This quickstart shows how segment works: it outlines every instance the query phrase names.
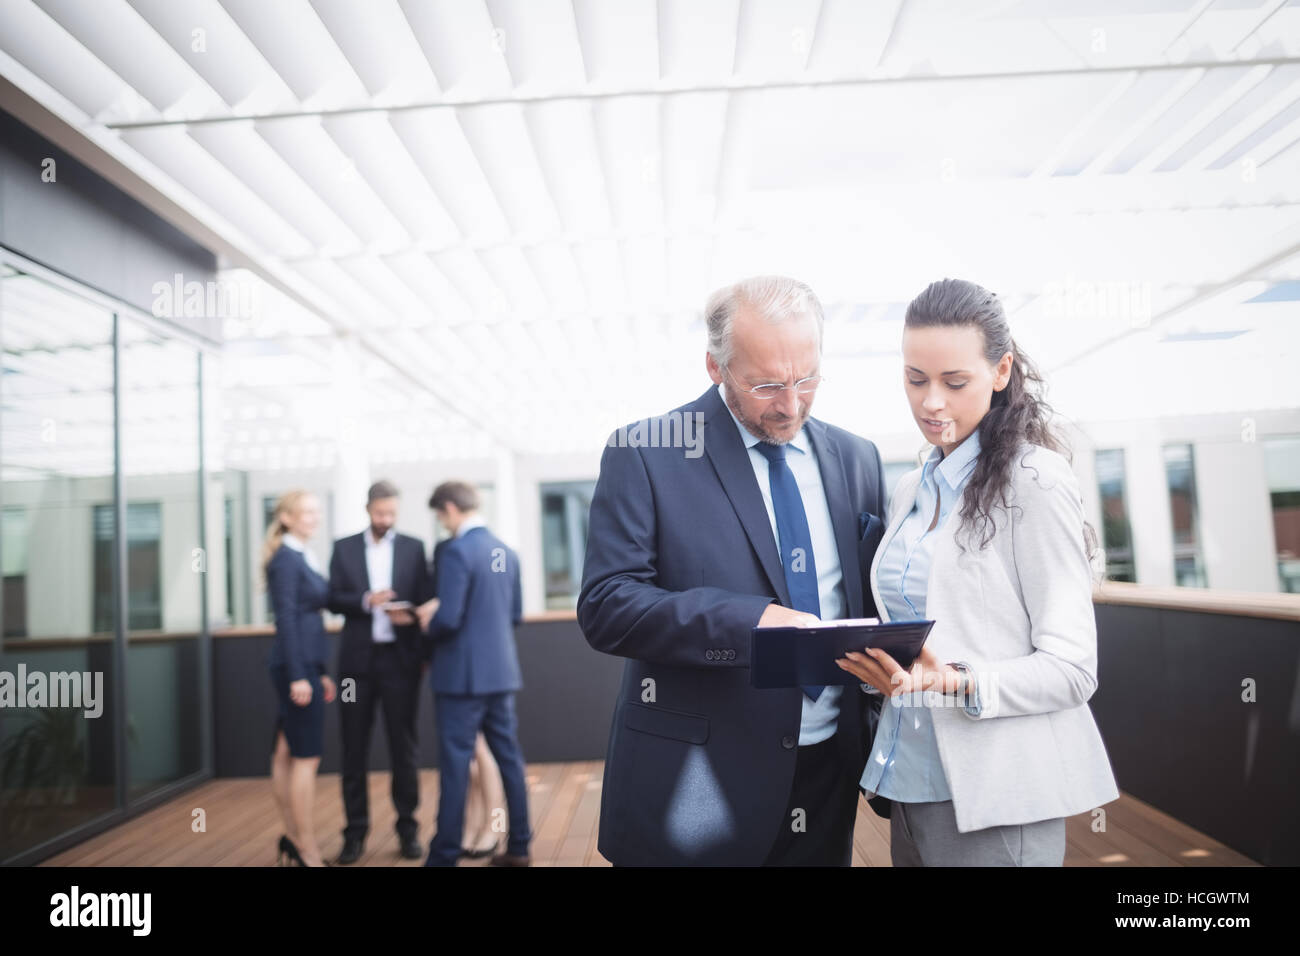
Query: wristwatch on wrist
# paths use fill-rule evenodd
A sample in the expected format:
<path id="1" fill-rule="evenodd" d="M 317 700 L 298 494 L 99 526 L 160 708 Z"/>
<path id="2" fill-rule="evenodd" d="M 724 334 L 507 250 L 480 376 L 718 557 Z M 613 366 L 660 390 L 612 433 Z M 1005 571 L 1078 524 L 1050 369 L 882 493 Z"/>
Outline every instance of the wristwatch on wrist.
<path id="1" fill-rule="evenodd" d="M 960 672 L 959 684 L 950 694 L 962 698 L 964 702 L 969 702 L 975 680 L 973 672 L 967 662 L 948 662 L 947 666 L 952 667 Z"/>

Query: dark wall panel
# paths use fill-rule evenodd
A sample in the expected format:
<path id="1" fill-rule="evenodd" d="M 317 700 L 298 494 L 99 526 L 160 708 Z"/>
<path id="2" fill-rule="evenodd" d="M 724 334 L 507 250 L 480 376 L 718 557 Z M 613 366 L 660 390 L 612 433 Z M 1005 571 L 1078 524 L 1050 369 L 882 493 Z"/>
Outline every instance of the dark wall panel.
<path id="1" fill-rule="evenodd" d="M 1300 865 L 1300 828 L 1295 815 L 1300 788 L 1300 622 L 1115 605 L 1096 605 L 1099 640 L 1099 687 L 1091 702 L 1121 789 L 1259 862 L 1269 865 Z M 1256 702 L 1242 701 L 1244 679 L 1255 681 Z"/>

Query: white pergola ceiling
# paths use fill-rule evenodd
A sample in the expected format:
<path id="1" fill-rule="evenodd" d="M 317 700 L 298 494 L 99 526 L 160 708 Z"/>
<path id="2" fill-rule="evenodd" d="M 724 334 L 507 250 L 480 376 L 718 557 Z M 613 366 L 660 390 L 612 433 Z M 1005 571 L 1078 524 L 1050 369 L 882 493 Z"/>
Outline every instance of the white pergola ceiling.
<path id="1" fill-rule="evenodd" d="M 362 366 L 367 418 L 423 417 L 417 433 L 376 433 L 375 457 L 459 457 L 499 445 L 519 452 L 594 451 L 615 426 L 693 399 L 705 386 L 700 306 L 713 287 L 754 272 L 792 273 L 813 285 L 827 306 L 827 376 L 817 413 L 869 435 L 912 430 L 900 386 L 898 347 L 903 305 L 931 280 L 953 274 L 981 282 L 1007 301 L 1017 339 L 1052 377 L 1054 405 L 1076 419 L 1300 406 L 1296 358 L 1300 265 L 1300 7 L 1296 0 L 1021 0 L 365 0 L 5 0 L 0 3 L 0 73 L 219 236 L 222 255 L 278 289 L 277 309 L 255 322 L 232 321 L 225 371 L 229 445 L 259 444 L 258 429 L 237 427 L 268 408 L 327 415 L 336 334 L 348 331 Z M 302 433 L 329 435 L 322 422 L 299 421 Z M 1187 375 L 1204 368 L 1215 386 Z"/>

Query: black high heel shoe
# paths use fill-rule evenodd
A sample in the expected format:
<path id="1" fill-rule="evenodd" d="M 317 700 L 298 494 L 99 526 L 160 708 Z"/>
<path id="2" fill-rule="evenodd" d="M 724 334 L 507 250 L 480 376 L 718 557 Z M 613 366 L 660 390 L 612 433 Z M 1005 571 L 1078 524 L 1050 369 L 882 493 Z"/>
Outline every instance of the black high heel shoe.
<path id="1" fill-rule="evenodd" d="M 278 845 L 277 866 L 306 866 L 295 844 L 288 839 L 287 835 L 282 835 Z M 284 862 L 287 856 L 288 862 Z"/>

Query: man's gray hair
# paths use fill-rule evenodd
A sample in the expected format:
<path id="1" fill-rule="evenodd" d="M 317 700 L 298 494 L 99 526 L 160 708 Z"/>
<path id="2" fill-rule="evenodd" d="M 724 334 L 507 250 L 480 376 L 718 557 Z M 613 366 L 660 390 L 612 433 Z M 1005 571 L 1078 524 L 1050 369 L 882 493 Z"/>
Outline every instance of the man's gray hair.
<path id="1" fill-rule="evenodd" d="M 824 318 L 821 303 L 808 285 L 788 277 L 771 275 L 746 278 L 716 291 L 709 298 L 705 311 L 708 334 L 708 352 L 720 366 L 726 366 L 733 355 L 732 331 L 735 312 L 744 304 L 773 325 L 797 317 L 813 317 L 816 323 L 819 353 L 821 348 Z"/>

